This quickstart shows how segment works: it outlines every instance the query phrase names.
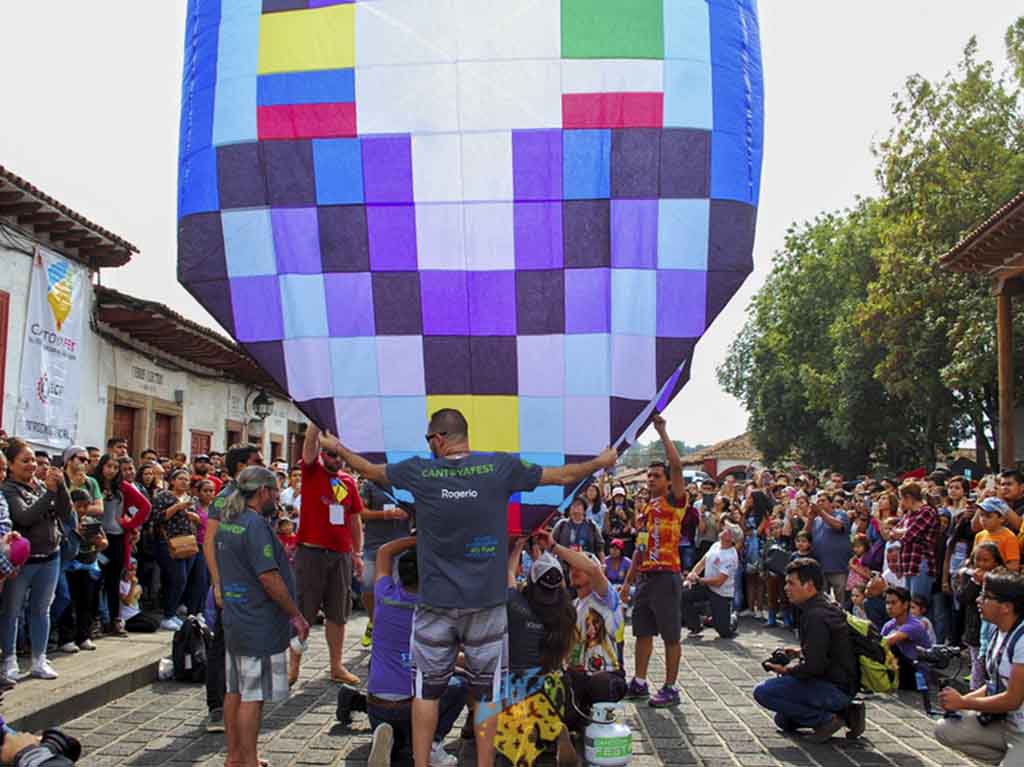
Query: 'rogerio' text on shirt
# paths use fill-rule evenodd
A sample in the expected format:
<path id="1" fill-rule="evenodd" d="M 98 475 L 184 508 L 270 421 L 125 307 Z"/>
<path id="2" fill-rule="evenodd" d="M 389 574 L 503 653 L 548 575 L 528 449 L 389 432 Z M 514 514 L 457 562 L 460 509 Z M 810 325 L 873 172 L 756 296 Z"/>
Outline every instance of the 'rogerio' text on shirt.
<path id="1" fill-rule="evenodd" d="M 422 470 L 421 474 L 422 478 L 435 479 L 466 477 L 484 475 L 494 473 L 495 469 L 494 464 L 481 464 L 452 467 L 436 467 L 426 468 Z"/>

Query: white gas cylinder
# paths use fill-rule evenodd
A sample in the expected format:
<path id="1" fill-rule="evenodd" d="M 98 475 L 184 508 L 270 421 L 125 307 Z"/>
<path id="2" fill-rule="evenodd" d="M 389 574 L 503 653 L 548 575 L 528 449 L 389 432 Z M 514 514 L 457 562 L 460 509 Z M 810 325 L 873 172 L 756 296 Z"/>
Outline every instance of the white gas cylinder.
<path id="1" fill-rule="evenodd" d="M 594 767 L 622 767 L 629 764 L 632 754 L 632 734 L 630 728 L 624 723 L 617 720 L 623 711 L 621 703 L 610 703 L 605 702 L 593 704 L 591 718 L 595 722 L 587 726 L 584 735 L 584 753 L 585 763 Z"/>

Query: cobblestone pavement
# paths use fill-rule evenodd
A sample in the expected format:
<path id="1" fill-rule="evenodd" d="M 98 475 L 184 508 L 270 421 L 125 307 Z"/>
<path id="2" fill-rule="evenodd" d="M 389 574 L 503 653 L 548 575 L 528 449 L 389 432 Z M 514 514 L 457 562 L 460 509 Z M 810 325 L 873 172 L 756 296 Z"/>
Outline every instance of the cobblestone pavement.
<path id="1" fill-rule="evenodd" d="M 654 710 L 645 704 L 626 703 L 627 718 L 634 732 L 634 766 L 701 765 L 755 767 L 783 765 L 935 767 L 969 764 L 967 759 L 940 746 L 931 735 L 933 723 L 921 713 L 917 697 L 875 696 L 868 700 L 868 729 L 857 742 L 835 737 L 828 745 L 815 745 L 778 733 L 769 716 L 752 699 L 751 690 L 765 675 L 759 663 L 775 647 L 793 640 L 782 630 L 767 631 L 746 618 L 737 641 L 718 641 L 710 629 L 705 639 L 685 640 L 681 676 L 683 702 L 678 708 Z M 65 728 L 83 741 L 86 754 L 79 764 L 96 767 L 196 764 L 223 765 L 223 736 L 204 733 L 205 697 L 201 686 L 157 682 L 66 724 Z M 356 713 L 351 727 L 341 727 L 334 720 L 337 687 L 326 677 L 327 657 L 322 630 L 316 628 L 304 660 L 302 675 L 289 700 L 265 709 L 260 753 L 275 767 L 297 767 L 301 765 L 362 765 L 368 758 L 370 736 L 366 715 Z M 348 667 L 365 678 L 368 652 L 357 645 L 366 621 L 362 613 L 350 623 L 345 657 Z M 447 747 L 465 765 L 475 764 L 470 743 L 458 741 L 458 725 L 448 739 Z M 663 676 L 663 657 L 657 645 L 650 675 L 653 688 Z M 627 640 L 627 667 L 632 670 L 631 643 Z"/>

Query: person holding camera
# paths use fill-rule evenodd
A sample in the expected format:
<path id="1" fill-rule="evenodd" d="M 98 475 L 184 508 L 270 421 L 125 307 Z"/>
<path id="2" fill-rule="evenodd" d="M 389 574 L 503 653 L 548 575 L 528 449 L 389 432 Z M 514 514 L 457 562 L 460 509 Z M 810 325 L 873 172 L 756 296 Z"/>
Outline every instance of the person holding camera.
<path id="1" fill-rule="evenodd" d="M 978 601 L 982 617 L 996 626 L 997 634 L 990 640 L 985 659 L 989 682 L 965 695 L 947 687 L 939 693 L 939 704 L 948 712 L 969 712 L 966 716 L 948 717 L 938 722 L 935 729 L 935 737 L 942 744 L 975 759 L 1008 767 L 1024 764 L 1024 642 L 1020 641 L 1024 632 L 1024 577 L 1006 570 L 985 575 L 983 591 Z"/>
<path id="2" fill-rule="evenodd" d="M 811 728 L 810 743 L 825 743 L 845 725 L 849 730 L 848 737 L 858 737 L 865 729 L 864 703 L 852 701 L 859 684 L 858 664 L 852 648 L 846 616 L 842 608 L 826 598 L 823 592 L 825 581 L 821 566 L 816 560 L 802 556 L 787 564 L 785 591 L 790 602 L 799 608 L 799 627 L 800 647 L 780 649 L 763 665 L 766 671 L 777 673 L 776 677 L 763 682 L 754 689 L 754 698 L 762 706 L 776 713 L 775 722 L 784 732 L 793 732 L 801 728 Z"/>

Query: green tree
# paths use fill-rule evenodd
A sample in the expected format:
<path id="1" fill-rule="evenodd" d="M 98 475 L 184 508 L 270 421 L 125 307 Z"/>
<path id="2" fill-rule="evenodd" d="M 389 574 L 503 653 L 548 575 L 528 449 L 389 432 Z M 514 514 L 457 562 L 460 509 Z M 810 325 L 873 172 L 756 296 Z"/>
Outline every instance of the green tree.
<path id="1" fill-rule="evenodd" d="M 718 372 L 720 383 L 747 406 L 754 440 L 770 462 L 789 455 L 809 464 L 859 471 L 871 464 L 900 468 L 932 463 L 935 456 L 974 432 L 990 458 L 996 446 L 987 438 L 998 418 L 995 408 L 994 302 L 986 279 L 937 271 L 937 260 L 965 233 L 1024 186 L 1024 127 L 1021 84 L 1024 77 L 1024 16 L 1006 32 L 1010 73 L 997 76 L 991 63 L 978 60 L 975 40 L 969 42 L 955 71 L 934 83 L 915 74 L 893 98 L 894 127 L 875 149 L 881 196 L 860 201 L 849 211 L 822 214 L 812 222 L 790 228 L 782 249 L 774 256 L 772 273 L 748 309 L 748 320 Z"/>

